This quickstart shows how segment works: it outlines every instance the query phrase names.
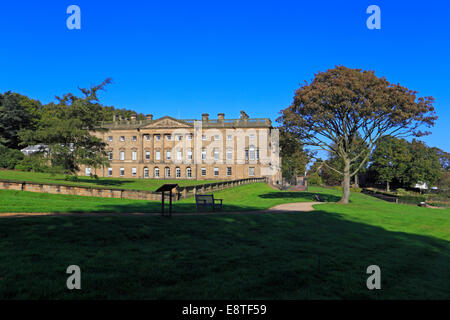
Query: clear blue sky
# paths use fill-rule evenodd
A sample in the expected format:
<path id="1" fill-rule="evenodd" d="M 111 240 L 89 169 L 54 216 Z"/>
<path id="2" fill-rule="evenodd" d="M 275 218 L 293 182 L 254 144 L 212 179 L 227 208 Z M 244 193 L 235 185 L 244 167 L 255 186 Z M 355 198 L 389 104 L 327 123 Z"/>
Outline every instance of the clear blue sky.
<path id="1" fill-rule="evenodd" d="M 439 118 L 432 135 L 423 139 L 430 145 L 450 151 L 449 125 L 450 105 L 450 1 L 279 1 L 215 1 L 80 1 L 23 1 L 2 1 L 0 8 L 0 92 L 11 90 L 40 100 L 45 103 L 53 100 L 55 95 L 77 91 L 77 86 L 84 87 L 98 83 L 110 76 L 115 81 L 101 97 L 103 103 L 120 108 L 127 108 L 159 117 L 166 115 L 184 118 L 199 118 L 204 111 L 215 117 L 220 112 L 225 112 L 226 117 L 237 118 L 242 108 L 252 117 L 269 117 L 275 121 L 280 109 L 290 106 L 294 92 L 304 80 L 310 80 L 317 71 L 331 68 L 337 65 L 374 70 L 378 76 L 386 76 L 388 80 L 418 91 L 420 95 L 433 95 Z M 366 7 L 376 3 L 381 9 L 381 30 L 368 30 L 366 26 Z M 68 30 L 66 26 L 66 8 L 74 3 L 81 8 L 81 30 Z"/>

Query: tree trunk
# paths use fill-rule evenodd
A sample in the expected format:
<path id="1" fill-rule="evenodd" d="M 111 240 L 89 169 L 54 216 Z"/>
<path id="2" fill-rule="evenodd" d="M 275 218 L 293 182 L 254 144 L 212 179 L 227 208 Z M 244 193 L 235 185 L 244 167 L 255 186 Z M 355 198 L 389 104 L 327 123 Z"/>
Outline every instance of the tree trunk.
<path id="1" fill-rule="evenodd" d="M 389 181 L 386 181 L 386 191 L 389 192 L 390 190 L 390 186 Z"/>
<path id="2" fill-rule="evenodd" d="M 342 184 L 343 190 L 343 194 L 341 199 L 339 202 L 344 204 L 348 204 L 349 203 L 350 191 L 350 163 L 349 159 L 344 159 L 343 183 Z"/>
<path id="3" fill-rule="evenodd" d="M 354 184 L 357 189 L 359 187 L 358 174 L 355 174 Z"/>

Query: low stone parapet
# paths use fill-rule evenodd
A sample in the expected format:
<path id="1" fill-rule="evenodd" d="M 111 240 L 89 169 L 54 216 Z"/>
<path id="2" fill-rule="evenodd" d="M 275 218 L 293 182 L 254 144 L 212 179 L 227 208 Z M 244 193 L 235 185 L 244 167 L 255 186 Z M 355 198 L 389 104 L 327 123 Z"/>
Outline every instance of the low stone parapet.
<path id="1" fill-rule="evenodd" d="M 91 187 L 73 186 L 62 184 L 47 183 L 45 184 L 34 182 L 8 180 L 0 179 L 0 189 L 24 191 L 55 194 L 73 195 L 84 196 L 112 198 L 132 199 L 137 200 L 152 200 L 161 201 L 161 193 L 150 191 L 126 189 L 113 189 L 97 187 Z M 250 178 L 228 181 L 209 183 L 197 185 L 178 187 L 172 195 L 172 201 L 176 201 L 180 199 L 191 197 L 198 194 L 210 193 L 240 185 L 258 182 L 267 182 L 267 178 Z"/>

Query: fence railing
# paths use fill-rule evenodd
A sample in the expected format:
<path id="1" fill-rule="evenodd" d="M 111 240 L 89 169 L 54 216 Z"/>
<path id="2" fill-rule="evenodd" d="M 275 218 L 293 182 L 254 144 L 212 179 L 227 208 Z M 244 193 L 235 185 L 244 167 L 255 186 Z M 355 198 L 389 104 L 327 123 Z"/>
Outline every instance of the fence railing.
<path id="1" fill-rule="evenodd" d="M 176 192 L 177 200 L 180 199 L 189 197 L 194 196 L 197 194 L 202 194 L 229 188 L 245 184 L 260 182 L 268 182 L 268 177 L 261 177 L 259 178 L 251 178 L 234 180 L 218 182 L 190 186 L 178 187 Z"/>
<path id="2" fill-rule="evenodd" d="M 397 203 L 399 203 L 399 198 L 395 196 L 391 196 L 377 192 L 372 190 L 366 189 L 362 189 L 362 191 L 361 192 L 385 201 Z"/>

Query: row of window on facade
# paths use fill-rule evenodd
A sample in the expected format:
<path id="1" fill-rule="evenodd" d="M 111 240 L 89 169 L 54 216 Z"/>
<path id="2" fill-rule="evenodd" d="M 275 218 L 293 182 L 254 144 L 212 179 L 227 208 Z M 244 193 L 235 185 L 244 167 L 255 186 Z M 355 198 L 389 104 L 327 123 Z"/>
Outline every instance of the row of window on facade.
<path id="1" fill-rule="evenodd" d="M 250 146 L 249 149 L 245 149 L 245 160 L 259 160 L 259 149 Z M 233 160 L 233 152 L 231 149 L 227 149 L 226 154 L 226 160 Z M 220 154 L 219 149 L 215 148 L 213 151 L 214 160 L 220 160 Z M 202 149 L 201 156 L 202 161 L 207 159 L 207 153 L 206 149 Z M 167 149 L 166 154 L 166 160 L 172 160 L 172 151 Z M 177 156 L 176 159 L 179 160 L 183 160 L 182 152 L 183 151 L 179 150 L 175 152 Z M 155 160 L 161 160 L 161 154 L 160 150 L 155 150 Z M 119 160 L 125 161 L 125 151 L 120 151 L 119 156 Z M 192 160 L 192 151 L 191 149 L 187 151 L 187 160 Z M 132 154 L 131 160 L 137 160 L 137 151 L 132 151 L 131 156 Z M 150 151 L 145 151 L 145 160 L 150 160 Z M 113 152 L 109 152 L 108 157 L 110 161 L 113 160 Z"/>
<path id="2" fill-rule="evenodd" d="M 168 167 L 164 167 L 164 177 L 169 178 L 171 177 L 171 169 Z M 145 167 L 142 175 L 146 178 L 150 178 L 150 172 L 149 168 Z M 153 173 L 155 178 L 160 178 L 160 169 L 156 166 Z M 192 168 L 188 167 L 186 170 L 186 178 L 192 178 Z M 175 168 L 175 178 L 181 178 L 181 168 Z M 255 176 L 255 167 L 249 167 L 249 176 Z M 232 167 L 227 167 L 226 172 L 227 176 L 232 176 Z M 207 176 L 207 169 L 203 167 L 201 169 L 201 176 Z M 107 172 L 108 176 L 113 177 L 113 168 L 108 168 Z M 125 168 L 121 167 L 119 171 L 120 176 L 125 176 Z M 132 176 L 137 176 L 137 168 L 131 168 Z M 91 168 L 86 168 L 85 172 L 86 176 L 91 176 Z M 214 171 L 214 176 L 219 176 L 219 168 L 215 166 Z"/>
<path id="3" fill-rule="evenodd" d="M 215 141 L 219 141 L 220 137 L 219 135 L 211 135 L 211 140 Z M 180 141 L 184 140 L 183 139 L 183 135 L 175 135 L 175 140 Z M 155 142 L 156 141 L 160 141 L 161 139 L 161 135 L 154 135 Z M 147 141 L 151 141 L 151 136 L 147 134 L 148 135 L 144 135 L 144 139 Z M 164 136 L 166 136 L 166 140 L 171 141 L 172 141 L 172 135 L 168 134 Z M 121 142 L 125 142 L 126 138 L 125 136 L 120 136 L 119 139 Z M 249 137 L 250 141 L 255 139 L 255 134 L 250 134 Z M 137 142 L 137 136 L 131 136 L 131 141 L 135 142 L 136 140 Z M 230 141 L 233 139 L 233 135 L 227 135 L 227 140 Z M 187 135 L 187 139 L 189 140 L 193 140 L 193 135 L 189 134 L 191 135 Z M 206 141 L 209 138 L 205 135 L 202 135 L 202 140 Z M 108 142 L 112 142 L 113 140 L 113 136 L 108 136 Z"/>

